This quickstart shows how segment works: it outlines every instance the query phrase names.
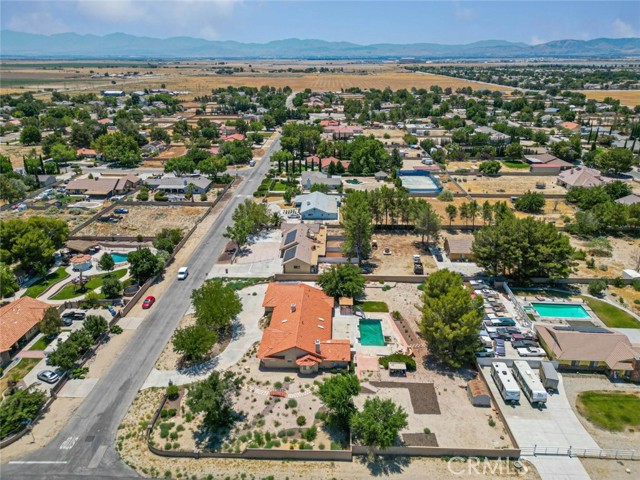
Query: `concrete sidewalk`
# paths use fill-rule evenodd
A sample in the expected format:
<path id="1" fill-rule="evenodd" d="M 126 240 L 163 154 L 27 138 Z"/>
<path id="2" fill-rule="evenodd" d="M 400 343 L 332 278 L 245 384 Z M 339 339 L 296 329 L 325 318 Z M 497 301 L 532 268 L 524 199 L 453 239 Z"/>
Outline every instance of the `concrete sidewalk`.
<path id="1" fill-rule="evenodd" d="M 242 302 L 243 308 L 235 323 L 231 341 L 225 350 L 219 355 L 208 361 L 190 368 L 181 370 L 159 370 L 154 368 L 147 378 L 142 388 L 165 387 L 171 382 L 177 385 L 188 384 L 203 380 L 214 370 L 223 371 L 238 363 L 249 349 L 262 338 L 262 330 L 259 326 L 259 321 L 264 311 L 262 304 L 267 287 L 267 283 L 246 288 L 238 292 Z"/>

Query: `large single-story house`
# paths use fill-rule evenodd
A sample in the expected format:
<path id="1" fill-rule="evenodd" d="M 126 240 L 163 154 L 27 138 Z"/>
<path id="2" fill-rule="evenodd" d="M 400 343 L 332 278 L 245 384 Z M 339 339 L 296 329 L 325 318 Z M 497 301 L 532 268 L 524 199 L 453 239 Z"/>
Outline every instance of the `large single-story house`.
<path id="1" fill-rule="evenodd" d="M 327 227 L 318 223 L 296 224 L 288 224 L 284 223 L 282 227 L 283 234 L 280 246 L 280 256 L 282 259 L 283 273 L 317 273 L 317 266 L 319 257 L 326 255 L 326 247 Z"/>
<path id="2" fill-rule="evenodd" d="M 566 170 L 560 173 L 557 178 L 557 183 L 568 188 L 573 187 L 589 187 L 600 186 L 606 183 L 607 181 L 598 170 L 587 167 L 576 167 L 569 170 Z"/>
<path id="3" fill-rule="evenodd" d="M 38 325 L 44 317 L 45 311 L 52 306 L 44 302 L 26 296 L 18 299 L 0 308 L 0 364 L 4 366 L 11 361 L 11 358 L 33 338 L 38 331 Z"/>
<path id="4" fill-rule="evenodd" d="M 469 235 L 470 236 L 458 236 L 455 238 L 445 238 L 444 248 L 448 256 L 451 261 L 474 260 L 475 258 L 472 248 L 474 237 Z"/>
<path id="5" fill-rule="evenodd" d="M 266 315 L 270 315 L 269 325 L 264 331 L 257 355 L 264 367 L 273 368 L 299 369 L 300 373 L 307 374 L 316 372 L 320 369 L 347 368 L 351 360 L 351 347 L 349 339 L 332 339 L 332 325 L 334 306 L 334 299 L 318 289 L 305 284 L 285 284 L 271 283 L 268 287 L 263 303 Z"/>
<path id="6" fill-rule="evenodd" d="M 301 185 L 303 189 L 310 190 L 312 185 L 316 184 L 325 185 L 332 189 L 336 189 L 342 185 L 342 178 L 329 176 L 320 172 L 314 171 L 305 171 L 301 173 Z"/>
<path id="7" fill-rule="evenodd" d="M 76 157 L 81 158 L 95 158 L 97 157 L 97 153 L 94 149 L 82 148 L 78 148 L 76 151 Z"/>
<path id="8" fill-rule="evenodd" d="M 293 202 L 295 206 L 300 208 L 301 217 L 305 220 L 338 220 L 338 213 L 340 202 L 339 196 L 335 195 L 330 195 L 319 192 L 311 192 L 310 194 L 298 195 L 294 198 Z"/>
<path id="9" fill-rule="evenodd" d="M 535 154 L 525 155 L 525 159 L 530 165 L 530 171 L 533 173 L 552 175 L 553 174 L 558 174 L 562 171 L 573 167 L 574 165 L 552 155 L 547 153 Z"/>
<path id="10" fill-rule="evenodd" d="M 640 196 L 635 194 L 631 194 L 617 199 L 615 202 L 620 204 L 629 205 L 633 205 L 639 203 L 640 203 Z"/>
<path id="11" fill-rule="evenodd" d="M 122 177 L 109 177 L 103 176 L 99 177 L 74 180 L 70 182 L 66 185 L 66 194 L 75 194 L 86 195 L 98 198 L 107 198 L 113 195 L 126 193 L 136 187 L 142 181 L 137 175 L 127 175 Z"/>
<path id="12" fill-rule="evenodd" d="M 627 335 L 605 328 L 595 327 L 576 327 L 537 325 L 536 330 L 540 342 L 550 359 L 558 361 L 560 370 L 602 372 L 613 378 L 619 378 L 636 382 L 640 381 L 640 346 L 632 345 Z"/>
<path id="13" fill-rule="evenodd" d="M 158 179 L 150 178 L 145 182 L 151 189 L 164 191 L 165 193 L 176 194 L 183 194 L 187 193 L 188 184 L 193 184 L 193 188 L 192 193 L 197 194 L 207 193 L 212 184 L 212 181 L 204 177 L 164 177 Z"/>

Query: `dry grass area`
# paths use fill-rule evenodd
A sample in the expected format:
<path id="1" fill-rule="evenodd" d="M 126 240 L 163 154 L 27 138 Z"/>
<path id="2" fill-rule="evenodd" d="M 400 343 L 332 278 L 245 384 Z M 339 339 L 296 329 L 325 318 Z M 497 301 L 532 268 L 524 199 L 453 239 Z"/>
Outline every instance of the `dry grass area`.
<path id="1" fill-rule="evenodd" d="M 637 239 L 607 237 L 613 247 L 611 257 L 594 257 L 596 269 L 588 269 L 584 261 L 579 261 L 575 276 L 601 278 L 601 277 L 614 278 L 621 276 L 622 270 L 626 269 L 633 268 L 633 256 L 637 251 L 640 245 Z M 570 236 L 570 242 L 573 247 L 588 251 L 587 245 L 589 241 Z M 606 270 L 599 268 L 606 265 Z"/>
<path id="2" fill-rule="evenodd" d="M 624 299 L 626 308 L 633 311 L 640 316 L 640 304 L 633 303 L 636 301 L 640 301 L 640 291 L 636 291 L 632 286 L 627 286 L 623 288 L 614 287 L 609 285 L 608 294 L 615 297 Z"/>
<path id="3" fill-rule="evenodd" d="M 413 255 L 416 254 L 420 255 L 423 263 L 425 274 L 436 271 L 436 266 L 432 258 L 422 247 L 420 243 L 421 239 L 419 236 L 403 232 L 391 233 L 379 233 L 375 232 L 372 238 L 378 242 L 378 250 L 373 250 L 369 262 L 375 266 L 373 274 L 396 275 L 413 275 Z M 384 248 L 391 248 L 392 255 L 383 255 Z"/>
<path id="4" fill-rule="evenodd" d="M 54 213 L 47 213 L 47 210 L 40 210 L 28 209 L 21 212 L 11 210 L 7 210 L 0 212 L 0 220 L 6 220 L 14 218 L 26 219 L 35 216 L 47 217 L 65 221 L 71 230 L 88 219 L 88 218 L 96 212 L 90 210 L 82 209 L 74 209 L 73 213 L 70 209 L 59 209 Z"/>
<path id="5" fill-rule="evenodd" d="M 41 154 L 41 146 L 24 146 L 17 144 L 8 145 L 4 144 L 0 144 L 0 155 L 8 156 L 9 157 L 14 168 L 24 168 L 23 157 L 28 155 L 32 149 L 35 149 L 37 154 Z"/>
<path id="6" fill-rule="evenodd" d="M 135 236 L 139 234 L 146 236 L 153 236 L 164 228 L 180 228 L 185 232 L 192 228 L 199 217 L 203 215 L 207 207 L 175 206 L 169 204 L 165 206 L 157 206 L 145 205 L 129 207 L 129 213 L 122 216 L 122 220 L 117 223 L 95 221 L 84 228 L 77 234 L 83 236 L 89 235 L 100 236 Z"/>
<path id="7" fill-rule="evenodd" d="M 633 107 L 640 104 L 640 90 L 584 90 L 579 92 L 585 94 L 588 99 L 594 99 L 598 101 L 604 100 L 604 98 L 609 97 L 620 100 L 621 104 L 634 108 Z"/>
<path id="8" fill-rule="evenodd" d="M 473 176 L 457 176 L 454 174 L 453 176 L 467 192 L 471 194 L 478 193 L 484 194 L 503 193 L 518 195 L 522 194 L 529 190 L 545 194 L 566 194 L 566 189 L 556 184 L 554 176 L 503 176 L 495 177 Z M 545 185 L 545 189 L 538 189 L 535 185 L 541 183 Z"/>
<path id="9" fill-rule="evenodd" d="M 187 147 L 183 144 L 171 144 L 168 148 L 153 158 L 156 159 L 167 159 L 184 156 L 187 152 Z"/>
<path id="10" fill-rule="evenodd" d="M 478 198 L 477 201 L 481 205 L 487 200 L 492 206 L 499 202 L 505 202 L 514 212 L 517 217 L 521 218 L 532 217 L 538 219 L 543 219 L 553 223 L 557 226 L 564 226 L 563 216 L 569 216 L 571 219 L 575 214 L 578 208 L 562 199 L 551 198 L 546 200 L 545 206 L 542 214 L 532 214 L 516 211 L 513 207 L 511 200 L 507 198 L 495 197 L 497 198 Z"/>
<path id="11" fill-rule="evenodd" d="M 460 206 L 464 203 L 469 202 L 468 197 L 454 197 L 451 202 L 442 201 L 435 198 L 430 197 L 426 199 L 428 203 L 430 203 L 433 209 L 436 213 L 442 217 L 442 222 L 443 226 L 449 226 L 449 220 L 446 211 L 446 207 L 451 204 L 455 206 L 458 210 L 458 216 L 453 220 L 452 224 L 456 224 L 465 223 L 460 221 L 459 214 Z M 455 187 L 457 194 L 457 189 L 453 183 L 450 183 L 446 188 L 453 191 Z"/>

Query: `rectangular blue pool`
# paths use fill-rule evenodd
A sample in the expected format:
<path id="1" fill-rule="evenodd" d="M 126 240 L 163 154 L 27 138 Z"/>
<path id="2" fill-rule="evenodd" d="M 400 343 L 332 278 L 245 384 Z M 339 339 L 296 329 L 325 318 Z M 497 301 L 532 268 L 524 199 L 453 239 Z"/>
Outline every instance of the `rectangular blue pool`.
<path id="1" fill-rule="evenodd" d="M 110 254 L 112 258 L 115 263 L 123 263 L 128 261 L 128 254 L 114 252 Z"/>
<path id="2" fill-rule="evenodd" d="M 381 323 L 383 322 L 378 319 L 359 319 L 360 344 L 363 346 L 384 346 L 385 344 Z"/>
<path id="3" fill-rule="evenodd" d="M 532 306 L 541 317 L 582 319 L 587 318 L 591 318 L 589 314 L 582 305 L 576 304 L 565 304 L 543 303 L 532 303 Z"/>

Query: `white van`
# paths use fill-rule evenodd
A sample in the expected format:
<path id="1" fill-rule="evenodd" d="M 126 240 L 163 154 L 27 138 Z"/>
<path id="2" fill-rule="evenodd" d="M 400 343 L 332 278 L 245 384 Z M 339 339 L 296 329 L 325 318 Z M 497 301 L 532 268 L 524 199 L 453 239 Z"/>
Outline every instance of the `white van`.
<path id="1" fill-rule="evenodd" d="M 178 272 L 177 280 L 183 280 L 187 278 L 188 274 L 188 267 L 181 267 Z"/>

